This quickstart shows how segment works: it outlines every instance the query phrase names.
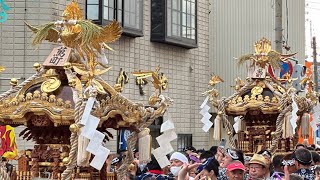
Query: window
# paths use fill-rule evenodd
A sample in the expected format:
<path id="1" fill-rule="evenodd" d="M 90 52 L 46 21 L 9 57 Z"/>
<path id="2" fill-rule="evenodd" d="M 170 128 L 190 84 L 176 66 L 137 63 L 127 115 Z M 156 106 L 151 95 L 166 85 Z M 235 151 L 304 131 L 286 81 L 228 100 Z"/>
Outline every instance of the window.
<path id="1" fill-rule="evenodd" d="M 188 48 L 193 48 L 197 47 L 197 27 L 196 23 L 197 15 L 197 4 L 196 0 L 172 0 L 168 1 L 164 0 L 152 0 L 151 7 L 151 41 L 160 42 L 177 45 Z"/>
<path id="2" fill-rule="evenodd" d="M 177 142 L 178 146 L 177 150 L 180 152 L 184 151 L 184 148 L 190 146 L 192 146 L 192 134 L 178 134 L 178 138 Z"/>
<path id="3" fill-rule="evenodd" d="M 123 30 L 125 35 L 134 36 L 134 37 L 143 36 L 142 28 L 143 10 L 143 0 L 87 0 L 87 8 L 86 15 L 87 19 L 91 19 L 94 22 L 100 25 L 106 25 L 111 21 L 115 19 L 122 24 Z"/>

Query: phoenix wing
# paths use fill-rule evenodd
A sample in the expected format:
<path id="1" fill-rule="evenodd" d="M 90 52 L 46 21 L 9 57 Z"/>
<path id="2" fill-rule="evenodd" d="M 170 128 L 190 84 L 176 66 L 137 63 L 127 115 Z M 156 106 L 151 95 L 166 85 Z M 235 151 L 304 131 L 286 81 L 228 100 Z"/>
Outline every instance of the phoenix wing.
<path id="1" fill-rule="evenodd" d="M 114 20 L 113 22 L 103 28 L 99 36 L 96 36 L 95 40 L 96 42 L 98 38 L 99 39 L 98 41 L 106 43 L 110 43 L 115 41 L 119 39 L 121 36 L 122 32 L 121 27 L 119 23 L 120 22 L 118 22 Z"/>
<path id="2" fill-rule="evenodd" d="M 54 22 L 48 23 L 44 25 L 42 25 L 38 27 L 31 26 L 31 25 L 25 22 L 26 26 L 35 34 L 35 36 L 33 40 L 33 45 L 35 45 L 39 44 L 44 40 L 46 40 L 50 42 L 57 42 L 59 38 L 59 32 L 55 29 L 55 25 Z"/>

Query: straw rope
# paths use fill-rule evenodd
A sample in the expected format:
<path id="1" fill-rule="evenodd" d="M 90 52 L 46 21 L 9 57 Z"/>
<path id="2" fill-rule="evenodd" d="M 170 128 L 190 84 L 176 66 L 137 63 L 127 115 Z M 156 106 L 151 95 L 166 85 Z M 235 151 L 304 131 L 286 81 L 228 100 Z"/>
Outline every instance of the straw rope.
<path id="1" fill-rule="evenodd" d="M 78 141 L 78 136 L 77 132 L 72 132 L 71 135 L 70 139 L 70 143 L 71 147 L 69 155 L 69 162 L 66 167 L 67 167 L 65 171 L 63 172 L 61 176 L 63 180 L 67 180 L 71 179 L 72 172 L 76 166 L 77 162 Z M 80 99 L 76 102 L 75 109 L 75 124 L 79 124 L 78 123 L 80 120 L 84 111 L 85 105 L 85 101 L 84 103 L 82 99 Z"/>
<path id="2" fill-rule="evenodd" d="M 0 101 L 1 101 L 5 98 L 21 90 L 25 85 L 29 83 L 35 79 L 39 77 L 44 73 L 46 72 L 46 70 L 42 68 L 41 70 L 27 79 L 20 84 L 14 87 L 13 87 L 0 95 Z"/>
<path id="3" fill-rule="evenodd" d="M 284 94 L 280 101 L 280 106 L 282 110 L 278 116 L 276 122 L 276 130 L 273 138 L 272 139 L 270 150 L 270 151 L 272 154 L 276 151 L 278 143 L 282 136 L 281 136 L 283 132 L 283 126 L 284 120 L 286 113 L 292 111 L 292 106 L 290 105 L 288 106 L 290 98 L 288 97 L 291 97 L 287 94 Z"/>
<path id="4" fill-rule="evenodd" d="M 218 112 L 219 112 L 223 113 L 221 115 L 223 123 L 227 130 L 228 131 L 229 143 L 232 148 L 237 148 L 233 135 L 233 127 L 228 119 L 228 115 L 226 113 L 225 108 L 228 104 L 228 102 L 241 93 L 246 91 L 247 90 L 251 88 L 251 83 L 244 85 L 238 92 L 236 92 L 232 95 L 227 98 L 225 97 L 221 98 L 221 100 L 218 100 Z M 213 104 L 212 101 L 211 103 Z"/>
<path id="5" fill-rule="evenodd" d="M 127 171 L 128 166 L 133 162 L 134 158 L 132 149 L 135 147 L 138 139 L 138 132 L 134 132 L 128 137 L 127 142 L 127 148 L 128 152 L 122 164 L 116 172 L 117 174 L 117 179 L 126 179 Z M 162 114 L 157 114 L 155 110 L 154 109 L 149 107 L 143 112 L 143 115 L 142 120 L 144 120 L 144 123 L 141 123 L 136 126 L 136 128 L 140 130 L 145 128 L 151 125 L 157 117 L 158 117 Z M 161 104 L 167 106 L 165 102 L 164 102 Z"/>

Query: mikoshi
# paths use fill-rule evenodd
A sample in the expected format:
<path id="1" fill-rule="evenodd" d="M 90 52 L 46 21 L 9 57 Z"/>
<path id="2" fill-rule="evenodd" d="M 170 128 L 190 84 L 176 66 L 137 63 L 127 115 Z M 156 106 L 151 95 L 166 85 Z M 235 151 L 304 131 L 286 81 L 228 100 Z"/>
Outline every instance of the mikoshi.
<path id="1" fill-rule="evenodd" d="M 113 136 L 106 128 L 132 130 L 127 142 L 128 154 L 121 165 L 117 170 L 113 178 L 125 179 L 127 170 L 133 159 L 133 149 L 140 138 L 145 140 L 141 141 L 145 147 L 150 147 L 150 140 L 147 127 L 158 117 L 163 115 L 168 107 L 173 101 L 162 93 L 167 87 L 167 79 L 160 71 L 159 67 L 154 71 L 137 72 L 133 74 L 143 81 L 150 77 L 153 79 L 154 92 L 149 99 L 149 106 L 133 102 L 120 94 L 123 88 L 120 80 L 116 85 L 111 85 L 102 79 L 102 75 L 112 68 L 108 66 L 104 52 L 111 49 L 108 44 L 120 39 L 122 31 L 118 22 L 114 21 L 104 27 L 100 27 L 88 20 L 83 19 L 83 15 L 77 3 L 73 1 L 66 8 L 62 15 L 63 19 L 36 27 L 26 24 L 34 34 L 32 45 L 38 45 L 45 41 L 53 42 L 57 44 L 43 64 L 34 63 L 35 74 L 19 84 L 16 79 L 11 79 L 11 89 L 0 95 L 0 121 L 2 125 L 13 126 L 23 125 L 27 127 L 19 134 L 26 140 L 31 140 L 35 142 L 34 149 L 26 150 L 18 157 L 18 165 L 17 172 L 12 172 L 12 178 L 29 179 L 41 177 L 45 172 L 50 172 L 52 179 L 107 179 L 105 160 L 110 152 L 104 142 Z M 140 148 L 145 150 L 142 162 L 149 162 L 151 148 Z M 6 180 L 11 179 L 2 166 L 0 172 L 0 179 Z M 14 154 L 17 150 L 11 150 Z"/>
<path id="2" fill-rule="evenodd" d="M 208 84 L 213 88 L 203 93 L 208 97 L 210 104 L 214 107 L 216 116 L 214 122 L 215 123 L 214 130 L 213 139 L 217 140 L 221 140 L 222 136 L 222 123 L 226 129 L 229 140 L 230 147 L 240 149 L 245 153 L 251 155 L 261 150 L 266 149 L 273 153 L 286 153 L 294 150 L 299 138 L 307 139 L 309 135 L 309 130 L 310 126 L 316 129 L 316 124 L 319 123 L 318 104 L 318 96 L 313 90 L 313 83 L 309 77 L 291 77 L 292 72 L 283 73 L 281 77 L 274 76 L 274 72 L 269 71 L 279 67 L 281 63 L 290 63 L 290 57 L 295 54 L 281 54 L 271 49 L 271 43 L 267 38 L 263 38 L 255 43 L 255 53 L 241 56 L 238 60 L 238 65 L 247 64 L 248 76 L 245 81 L 238 78 L 235 79 L 235 93 L 228 97 L 219 98 L 219 91 L 215 89 L 215 85 L 224 81 L 219 76 L 213 75 Z M 307 85 L 305 93 L 298 94 L 292 83 L 299 80 L 300 84 Z M 310 123 L 310 115 L 314 117 Z"/>

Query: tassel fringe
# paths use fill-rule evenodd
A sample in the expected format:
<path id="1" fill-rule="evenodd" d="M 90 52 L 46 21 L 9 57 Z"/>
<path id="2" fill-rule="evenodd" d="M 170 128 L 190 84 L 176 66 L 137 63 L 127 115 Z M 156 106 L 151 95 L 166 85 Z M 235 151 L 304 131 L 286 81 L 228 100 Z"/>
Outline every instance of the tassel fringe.
<path id="1" fill-rule="evenodd" d="M 310 130 L 309 132 L 310 124 L 309 126 L 310 122 L 310 115 L 308 113 L 304 113 L 301 118 L 301 136 L 306 139 L 309 137 L 309 134 Z"/>
<path id="2" fill-rule="evenodd" d="M 149 133 L 150 131 L 147 127 L 146 129 L 142 131 L 138 134 L 139 140 L 139 164 L 147 164 L 151 159 L 151 144 L 152 138 L 150 134 Z"/>
<path id="3" fill-rule="evenodd" d="M 215 119 L 214 122 L 214 128 L 213 139 L 216 140 L 220 141 L 221 139 L 221 119 L 222 121 L 221 115 L 218 114 Z"/>
<path id="4" fill-rule="evenodd" d="M 78 137 L 78 147 L 77 160 L 77 164 L 78 166 L 87 167 L 89 166 L 89 162 L 91 154 L 90 153 L 86 151 L 86 149 L 89 143 L 89 139 L 87 139 L 87 138 L 80 135 Z"/>

